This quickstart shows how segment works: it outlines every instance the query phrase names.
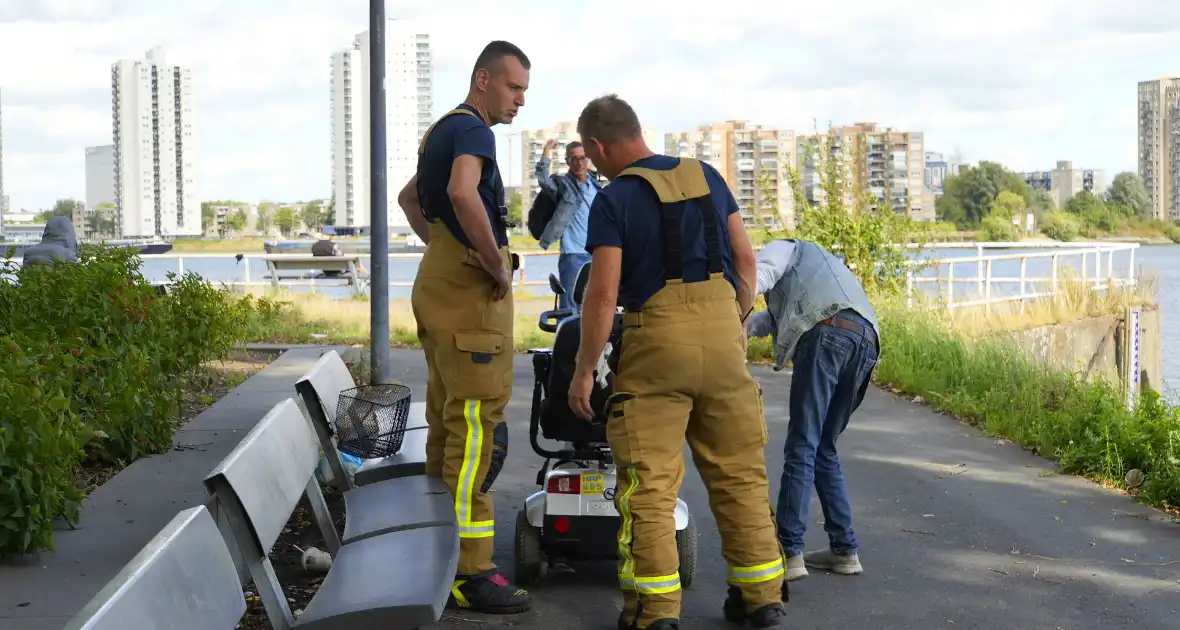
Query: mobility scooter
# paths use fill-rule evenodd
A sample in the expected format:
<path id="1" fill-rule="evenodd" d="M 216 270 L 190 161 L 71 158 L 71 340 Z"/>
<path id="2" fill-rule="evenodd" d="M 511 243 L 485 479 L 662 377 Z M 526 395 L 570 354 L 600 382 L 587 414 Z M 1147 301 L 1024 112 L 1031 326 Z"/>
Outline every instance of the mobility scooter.
<path id="1" fill-rule="evenodd" d="M 572 291 L 574 309 L 557 309 L 557 298 L 567 290 L 552 273 L 548 279 L 555 296 L 555 308 L 539 315 L 539 329 L 555 334 L 552 349 L 531 349 L 535 377 L 529 431 L 531 448 L 546 461 L 536 477 L 541 490 L 528 497 L 523 508 L 517 513 L 515 551 L 515 578 L 520 585 L 535 584 L 543 578 L 551 565 L 566 565 L 575 561 L 616 559 L 621 518 L 614 501 L 616 470 L 606 435 L 606 406 L 612 390 L 613 376 L 607 365 L 610 352 L 616 349 L 621 328 L 621 313 L 616 314 L 612 335 L 598 366 L 590 403 L 597 416 L 589 423 L 574 414 L 568 404 L 568 392 L 575 370 L 580 340 L 580 309 L 591 266 L 587 263 L 580 271 Z M 690 587 L 696 570 L 697 528 L 685 502 L 677 497 L 674 515 L 681 587 Z M 539 442 L 539 436 L 562 444 L 558 450 L 545 449 Z"/>

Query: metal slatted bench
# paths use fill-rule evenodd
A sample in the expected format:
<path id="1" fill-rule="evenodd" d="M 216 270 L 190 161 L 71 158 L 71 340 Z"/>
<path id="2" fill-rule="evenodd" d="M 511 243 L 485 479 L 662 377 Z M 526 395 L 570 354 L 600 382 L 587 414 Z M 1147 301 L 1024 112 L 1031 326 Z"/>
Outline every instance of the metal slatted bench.
<path id="1" fill-rule="evenodd" d="M 449 512 L 446 524 L 424 524 L 369 535 L 341 545 L 314 473 L 320 457 L 316 436 L 309 421 L 290 397 L 276 405 L 205 479 L 206 488 L 218 498 L 272 626 L 277 630 L 302 629 L 398 630 L 419 628 L 439 620 L 447 600 L 457 564 L 459 545 L 453 510 Z M 296 621 L 267 556 L 303 496 L 307 497 L 314 518 L 325 538 L 334 562 L 315 595 Z"/>
<path id="2" fill-rule="evenodd" d="M 206 506 L 197 506 L 180 512 L 76 615 L 64 625 L 64 630 L 128 630 L 138 628 L 165 630 L 231 630 L 237 627 L 247 608 L 235 566 L 222 534 Z"/>

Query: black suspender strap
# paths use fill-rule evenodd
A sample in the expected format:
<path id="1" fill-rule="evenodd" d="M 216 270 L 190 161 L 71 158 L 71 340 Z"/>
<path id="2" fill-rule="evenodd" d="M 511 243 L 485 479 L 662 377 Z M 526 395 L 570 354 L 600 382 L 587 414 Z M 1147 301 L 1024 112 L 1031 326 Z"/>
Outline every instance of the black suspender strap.
<path id="1" fill-rule="evenodd" d="M 681 218 L 681 210 L 683 202 L 662 204 L 664 232 L 665 280 L 679 279 L 683 278 L 683 264 Z"/>
<path id="2" fill-rule="evenodd" d="M 681 210 L 686 202 L 662 203 L 662 208 L 665 242 L 664 250 L 666 271 L 665 280 L 683 279 L 683 237 L 681 227 Z M 723 267 L 720 248 L 720 240 L 716 209 L 711 194 L 695 199 L 702 215 L 707 258 L 707 265 L 709 274 L 723 273 Z"/>
<path id="3" fill-rule="evenodd" d="M 716 207 L 711 192 L 703 198 L 698 198 L 698 206 L 704 214 L 703 221 L 705 232 L 705 237 L 708 271 L 710 275 L 720 273 L 724 271 L 721 255 L 719 230 Z"/>

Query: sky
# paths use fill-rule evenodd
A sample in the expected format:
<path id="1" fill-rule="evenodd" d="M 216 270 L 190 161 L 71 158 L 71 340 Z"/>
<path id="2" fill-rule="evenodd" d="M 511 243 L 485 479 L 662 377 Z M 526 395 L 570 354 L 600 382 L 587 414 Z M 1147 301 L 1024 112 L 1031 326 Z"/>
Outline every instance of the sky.
<path id="1" fill-rule="evenodd" d="M 520 181 L 519 132 L 575 119 L 587 100 L 615 92 L 634 106 L 643 123 L 663 133 L 731 119 L 802 132 L 865 121 L 925 134 L 926 150 L 958 153 L 968 162 L 993 159 L 1015 170 L 1050 170 L 1059 159 L 1113 173 L 1136 169 L 1136 86 L 1139 81 L 1180 74 L 1180 2 L 1169 0 L 1000 0 L 966 3 L 926 0 L 844 0 L 837 3 L 789 0 L 748 0 L 732 4 L 686 0 L 618 0 L 472 3 L 449 0 L 395 0 L 387 3 L 388 18 L 419 21 L 431 35 L 437 116 L 463 100 L 474 58 L 488 41 L 503 38 L 520 46 L 533 62 L 527 101 L 513 124 L 496 126 L 502 173 L 510 185 Z M 0 97 L 2 101 L 5 190 L 13 210 L 50 207 L 57 198 L 85 196 L 84 147 L 111 143 L 111 64 L 122 58 L 141 58 L 153 46 L 165 46 L 170 63 L 192 68 L 196 79 L 200 153 L 199 196 L 203 199 L 291 201 L 331 197 L 329 57 L 368 27 L 368 0 L 0 0 Z"/>

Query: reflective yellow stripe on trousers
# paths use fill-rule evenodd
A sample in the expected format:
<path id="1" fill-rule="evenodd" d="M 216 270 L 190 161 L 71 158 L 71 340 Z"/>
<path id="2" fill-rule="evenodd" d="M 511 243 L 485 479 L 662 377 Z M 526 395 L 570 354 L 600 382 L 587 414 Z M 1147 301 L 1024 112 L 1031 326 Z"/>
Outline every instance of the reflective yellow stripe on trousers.
<path id="1" fill-rule="evenodd" d="M 634 518 L 630 508 L 630 499 L 639 486 L 639 481 L 634 466 L 627 466 L 626 471 L 628 482 L 627 490 L 619 497 L 618 506 L 622 522 L 619 538 L 618 553 L 622 562 L 619 572 L 619 579 L 622 586 L 646 594 L 659 594 L 673 592 L 681 588 L 679 573 L 664 576 L 634 577 L 634 559 L 630 547 L 633 540 L 633 530 Z"/>
<path id="2" fill-rule="evenodd" d="M 628 487 L 619 497 L 617 506 L 621 519 L 621 526 L 618 539 L 618 553 L 621 563 L 618 574 L 620 583 L 623 587 L 634 588 L 634 559 L 630 548 L 633 537 L 633 516 L 630 509 L 630 500 L 639 485 L 639 481 L 634 465 L 626 467 L 625 472 L 628 482 Z"/>
<path id="3" fill-rule="evenodd" d="M 728 582 L 732 585 L 757 583 L 771 580 L 785 572 L 782 557 L 773 561 L 750 567 L 729 567 Z"/>
<path id="4" fill-rule="evenodd" d="M 494 535 L 494 521 L 471 521 L 472 502 L 476 475 L 481 463 L 484 436 L 480 414 L 481 400 L 466 400 L 464 408 L 464 415 L 467 427 L 467 435 L 464 446 L 464 453 L 456 490 L 456 510 L 460 538 L 475 538 L 490 537 Z"/>

